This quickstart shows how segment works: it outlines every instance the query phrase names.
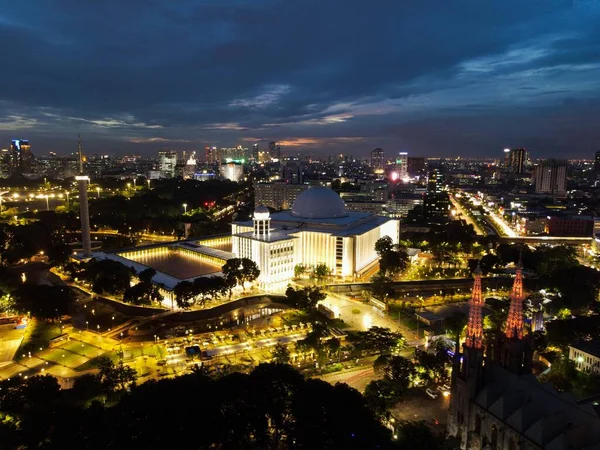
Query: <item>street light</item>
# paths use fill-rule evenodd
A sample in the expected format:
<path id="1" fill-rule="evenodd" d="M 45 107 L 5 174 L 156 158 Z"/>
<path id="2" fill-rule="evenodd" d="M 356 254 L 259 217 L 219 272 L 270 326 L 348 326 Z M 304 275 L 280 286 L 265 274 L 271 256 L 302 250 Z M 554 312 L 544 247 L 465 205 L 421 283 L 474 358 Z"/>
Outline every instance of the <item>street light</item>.
<path id="1" fill-rule="evenodd" d="M 96 188 L 97 192 L 97 198 L 100 199 L 100 194 L 101 188 L 99 187 Z"/>
<path id="2" fill-rule="evenodd" d="M 187 203 L 185 203 L 183 204 L 184 210 L 184 214 L 188 213 L 187 212 Z"/>
<path id="3" fill-rule="evenodd" d="M 149 178 L 147 181 L 148 189 L 150 189 L 150 185 L 151 181 Z"/>

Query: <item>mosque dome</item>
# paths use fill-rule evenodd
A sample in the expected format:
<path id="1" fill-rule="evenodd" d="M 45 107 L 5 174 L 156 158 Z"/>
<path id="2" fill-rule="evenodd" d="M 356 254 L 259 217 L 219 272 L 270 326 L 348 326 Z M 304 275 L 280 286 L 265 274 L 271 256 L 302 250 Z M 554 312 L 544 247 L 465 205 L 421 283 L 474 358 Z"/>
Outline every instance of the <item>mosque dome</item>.
<path id="1" fill-rule="evenodd" d="M 256 219 L 263 220 L 269 218 L 270 214 L 269 209 L 264 206 L 260 205 L 255 208 L 254 213 L 254 218 Z"/>
<path id="2" fill-rule="evenodd" d="M 295 217 L 309 219 L 327 219 L 338 218 L 347 216 L 344 201 L 340 198 L 338 194 L 329 188 L 323 187 L 312 187 L 300 194 L 295 201 L 293 205 L 291 214 Z"/>

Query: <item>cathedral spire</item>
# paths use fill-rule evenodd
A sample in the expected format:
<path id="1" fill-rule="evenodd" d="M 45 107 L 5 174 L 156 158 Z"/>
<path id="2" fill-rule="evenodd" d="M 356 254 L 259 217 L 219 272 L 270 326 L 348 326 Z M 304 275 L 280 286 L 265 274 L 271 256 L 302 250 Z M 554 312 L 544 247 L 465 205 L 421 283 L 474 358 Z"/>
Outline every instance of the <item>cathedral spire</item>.
<path id="1" fill-rule="evenodd" d="M 509 338 L 514 338 L 523 339 L 523 314 L 522 305 L 524 300 L 523 287 L 522 266 L 521 261 L 519 261 L 513 286 L 511 296 L 511 301 L 507 320 L 506 335 Z"/>
<path id="2" fill-rule="evenodd" d="M 481 349 L 483 346 L 483 333 L 482 310 L 483 301 L 481 283 L 481 270 L 478 263 L 477 269 L 474 274 L 474 282 L 471 299 L 469 305 L 469 314 L 465 346 L 471 348 Z"/>

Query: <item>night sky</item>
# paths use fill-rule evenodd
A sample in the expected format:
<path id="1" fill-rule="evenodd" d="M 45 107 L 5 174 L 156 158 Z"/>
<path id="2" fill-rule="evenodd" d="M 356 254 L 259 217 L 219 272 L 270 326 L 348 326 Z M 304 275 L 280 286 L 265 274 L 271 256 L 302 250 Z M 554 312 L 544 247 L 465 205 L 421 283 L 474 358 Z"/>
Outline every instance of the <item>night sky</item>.
<path id="1" fill-rule="evenodd" d="M 76 149 L 77 133 L 81 133 L 87 152 L 152 154 L 164 146 L 177 150 L 200 150 L 207 144 L 221 146 L 248 145 L 262 139 L 281 141 L 284 151 L 322 155 L 340 152 L 363 156 L 376 147 L 423 156 L 500 156 L 504 147 L 527 146 L 534 158 L 548 156 L 591 157 L 600 147 L 600 3 L 595 1 L 429 0 L 366 1 L 362 0 L 39 0 L 5 1 L 0 12 L 0 147 L 6 147 L 12 137 L 29 138 L 34 153 L 57 152 L 66 153 Z"/>

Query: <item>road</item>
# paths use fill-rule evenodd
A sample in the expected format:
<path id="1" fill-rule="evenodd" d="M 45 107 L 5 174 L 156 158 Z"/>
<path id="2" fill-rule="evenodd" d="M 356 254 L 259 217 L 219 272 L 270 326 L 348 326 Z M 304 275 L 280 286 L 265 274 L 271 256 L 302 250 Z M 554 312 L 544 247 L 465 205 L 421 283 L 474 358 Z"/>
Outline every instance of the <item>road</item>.
<path id="1" fill-rule="evenodd" d="M 450 199 L 454 207 L 461 216 L 461 219 L 464 219 L 467 223 L 472 225 L 477 235 L 484 236 L 487 234 L 476 222 L 472 220 L 470 215 L 462 206 L 459 201 L 455 199 L 454 195 L 449 195 Z"/>
<path id="2" fill-rule="evenodd" d="M 322 304 L 333 311 L 336 317 L 341 319 L 355 329 L 365 331 L 374 326 L 388 328 L 394 331 L 400 331 L 407 340 L 410 345 L 419 343 L 418 338 L 414 332 L 408 328 L 387 316 L 378 308 L 372 305 L 350 299 L 342 295 L 328 293 L 326 299 L 320 302 Z"/>
<path id="3" fill-rule="evenodd" d="M 333 385 L 337 383 L 345 383 L 361 392 L 362 393 L 367 385 L 372 381 L 381 378 L 374 373 L 372 366 L 363 367 L 359 369 L 352 369 L 317 377 L 316 378 L 323 380 Z"/>

